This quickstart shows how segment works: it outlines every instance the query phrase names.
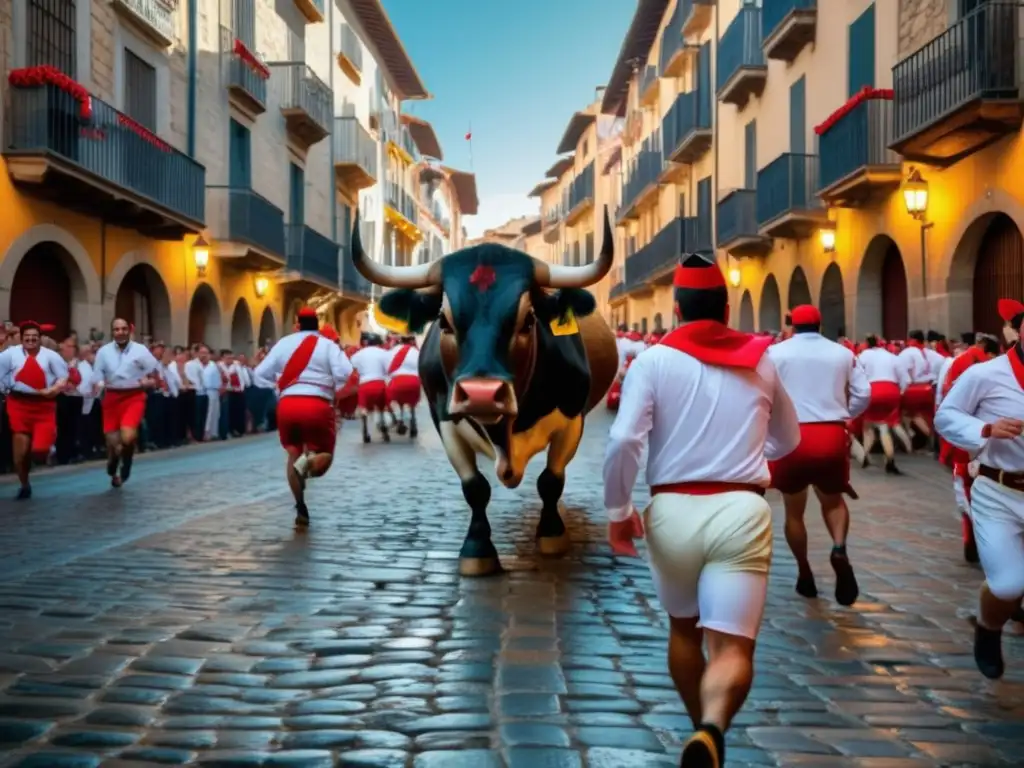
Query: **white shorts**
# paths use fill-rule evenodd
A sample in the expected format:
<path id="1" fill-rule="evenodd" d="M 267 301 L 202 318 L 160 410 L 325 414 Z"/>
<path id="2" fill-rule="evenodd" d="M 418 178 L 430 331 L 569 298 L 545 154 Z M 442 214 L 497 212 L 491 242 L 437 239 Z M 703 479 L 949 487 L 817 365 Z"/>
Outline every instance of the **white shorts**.
<path id="1" fill-rule="evenodd" d="M 645 532 L 652 574 L 659 600 L 671 617 L 678 618 L 700 618 L 700 626 L 713 631 L 754 639 L 758 633 L 764 612 L 772 550 L 772 524 L 770 507 L 762 496 L 747 490 L 710 495 L 664 493 L 655 495 L 644 515 Z"/>
<path id="2" fill-rule="evenodd" d="M 1006 601 L 1019 600 L 1024 596 L 1024 492 L 1012 490 L 984 477 L 978 477 L 973 484 L 971 491 L 971 506 L 972 518 L 979 556 L 989 589 L 995 597 Z"/>
<path id="3" fill-rule="evenodd" d="M 967 499 L 963 478 L 954 474 L 953 479 L 953 485 L 956 504 L 956 511 L 955 516 L 958 521 L 961 519 L 961 515 L 965 515 L 970 516 L 970 506 Z"/>

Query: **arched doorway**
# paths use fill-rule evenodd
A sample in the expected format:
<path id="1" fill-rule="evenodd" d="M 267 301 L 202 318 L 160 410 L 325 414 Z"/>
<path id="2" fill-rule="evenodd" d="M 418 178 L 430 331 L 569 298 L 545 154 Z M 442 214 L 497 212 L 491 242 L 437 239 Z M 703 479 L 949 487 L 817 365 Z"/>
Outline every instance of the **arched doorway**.
<path id="1" fill-rule="evenodd" d="M 221 336 L 219 303 L 213 290 L 207 283 L 202 283 L 196 288 L 191 301 L 189 311 L 189 343 L 204 343 L 216 348 L 220 343 Z"/>
<path id="2" fill-rule="evenodd" d="M 268 347 L 272 346 L 277 340 L 276 326 L 274 317 L 270 307 L 266 307 L 262 313 L 257 343 L 262 346 L 264 345 Z"/>
<path id="3" fill-rule="evenodd" d="M 89 329 L 72 329 L 72 316 L 73 284 L 83 280 L 73 259 L 62 246 L 52 242 L 41 242 L 27 251 L 18 266 L 11 283 L 10 320 L 17 323 L 27 320 L 34 320 L 55 325 L 54 338 L 63 339 L 73 330 L 78 330 L 85 339 Z"/>
<path id="4" fill-rule="evenodd" d="M 808 282 L 804 271 L 801 266 L 797 266 L 791 275 L 788 293 L 788 304 L 789 311 L 798 306 L 813 304 Z"/>
<path id="5" fill-rule="evenodd" d="M 115 316 L 126 320 L 135 326 L 135 339 L 140 340 L 146 339 L 170 341 L 171 333 L 171 311 L 169 294 L 163 280 L 155 269 L 147 264 L 137 264 L 126 272 L 117 289 L 115 301 Z"/>
<path id="6" fill-rule="evenodd" d="M 653 319 L 654 331 L 660 331 L 664 330 L 663 326 L 663 322 L 661 313 L 656 313 Z"/>
<path id="7" fill-rule="evenodd" d="M 233 311 L 231 327 L 231 350 L 237 354 L 251 355 L 253 351 L 253 326 L 251 314 L 245 298 L 240 298 L 237 302 Z"/>
<path id="8" fill-rule="evenodd" d="M 886 235 L 877 235 L 869 244 L 859 271 L 857 293 L 856 334 L 861 337 L 877 332 L 887 339 L 906 339 L 908 332 L 908 296 L 906 272 L 900 250 L 894 241 Z"/>
<path id="9" fill-rule="evenodd" d="M 760 331 L 780 331 L 782 327 L 782 317 L 780 291 L 774 275 L 770 274 L 766 278 L 762 290 L 762 294 L 760 302 L 758 319 Z"/>
<path id="10" fill-rule="evenodd" d="M 974 269 L 972 297 L 973 309 L 973 324 L 970 330 L 993 334 L 1000 338 L 1004 323 L 997 313 L 996 307 L 999 298 L 1011 298 L 1024 301 L 1024 238 L 1012 219 L 1005 214 L 999 213 L 994 216 L 988 224 L 978 248 Z"/>
<path id="11" fill-rule="evenodd" d="M 755 317 L 752 297 L 749 290 L 745 290 L 742 296 L 740 304 L 739 325 L 741 331 L 748 332 L 755 332 Z"/>
<path id="12" fill-rule="evenodd" d="M 835 340 L 845 332 L 845 300 L 842 276 L 839 266 L 834 261 L 826 269 L 823 275 L 819 303 L 819 309 L 822 317 L 821 332 L 828 338 Z"/>

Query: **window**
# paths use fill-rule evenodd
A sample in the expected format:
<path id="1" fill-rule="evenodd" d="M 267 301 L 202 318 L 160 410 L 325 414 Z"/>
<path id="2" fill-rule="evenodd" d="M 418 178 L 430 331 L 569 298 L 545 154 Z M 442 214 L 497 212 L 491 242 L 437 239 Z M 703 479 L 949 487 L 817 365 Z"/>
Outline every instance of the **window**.
<path id="1" fill-rule="evenodd" d="M 581 151 L 584 158 L 587 156 L 588 148 L 588 140 L 585 139 L 583 142 Z"/>
<path id="2" fill-rule="evenodd" d="M 698 181 L 697 190 L 697 214 L 698 222 L 697 243 L 699 247 L 710 248 L 713 241 L 711 228 L 712 224 L 712 206 L 711 202 L 712 194 L 712 178 L 708 176 Z"/>
<path id="3" fill-rule="evenodd" d="M 304 198 L 305 194 L 304 185 L 304 173 L 303 169 L 294 163 L 289 163 L 289 183 L 290 195 L 289 222 L 294 225 L 304 225 Z"/>
<path id="4" fill-rule="evenodd" d="M 848 96 L 851 97 L 866 86 L 875 86 L 875 8 L 873 3 L 849 26 L 848 37 Z"/>
<path id="5" fill-rule="evenodd" d="M 752 120 L 745 125 L 744 183 L 744 188 L 749 190 L 756 189 L 757 161 L 757 143 L 756 120 Z"/>
<path id="6" fill-rule="evenodd" d="M 573 244 L 572 249 L 572 265 L 578 266 L 581 264 L 580 255 L 580 244 L 578 241 Z"/>
<path id="7" fill-rule="evenodd" d="M 246 127 L 234 120 L 230 120 L 229 129 L 229 153 L 230 157 L 229 174 L 229 186 L 238 189 L 251 189 L 251 139 L 249 131 Z"/>
<path id="8" fill-rule="evenodd" d="M 588 264 L 592 263 L 594 259 L 594 232 L 586 233 L 585 244 L 585 263 Z"/>
<path id="9" fill-rule="evenodd" d="M 806 153 L 806 79 L 802 77 L 793 83 L 790 89 L 790 149 L 792 153 L 801 154 Z"/>
<path id="10" fill-rule="evenodd" d="M 352 216 L 351 208 L 345 204 L 340 204 L 338 208 L 339 217 L 338 228 L 338 241 L 346 248 L 351 244 Z"/>
<path id="11" fill-rule="evenodd" d="M 234 15 L 234 36 L 255 53 L 255 22 L 256 18 L 254 0 L 235 0 Z"/>
<path id="12" fill-rule="evenodd" d="M 27 66 L 52 65 L 73 79 L 77 77 L 76 66 L 77 49 L 76 44 L 76 3 L 84 0 L 27 0 L 26 32 L 27 36 Z"/>
<path id="13" fill-rule="evenodd" d="M 678 217 L 685 217 L 687 214 L 686 202 L 686 198 L 684 193 L 680 193 L 678 200 Z"/>
<path id="14" fill-rule="evenodd" d="M 124 97 L 123 101 L 124 111 L 127 115 L 151 131 L 157 132 L 157 88 L 155 68 L 129 50 L 124 49 Z"/>

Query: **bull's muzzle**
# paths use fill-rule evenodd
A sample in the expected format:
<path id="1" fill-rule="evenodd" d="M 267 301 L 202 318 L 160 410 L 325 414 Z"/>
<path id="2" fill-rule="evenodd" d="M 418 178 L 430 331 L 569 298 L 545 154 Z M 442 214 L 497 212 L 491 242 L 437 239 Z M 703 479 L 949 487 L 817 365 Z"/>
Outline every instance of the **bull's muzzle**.
<path id="1" fill-rule="evenodd" d="M 450 415 L 470 416 L 484 423 L 495 423 L 504 417 L 514 417 L 517 413 L 517 402 L 513 388 L 510 383 L 503 380 L 490 378 L 465 378 L 454 383 L 449 408 Z"/>

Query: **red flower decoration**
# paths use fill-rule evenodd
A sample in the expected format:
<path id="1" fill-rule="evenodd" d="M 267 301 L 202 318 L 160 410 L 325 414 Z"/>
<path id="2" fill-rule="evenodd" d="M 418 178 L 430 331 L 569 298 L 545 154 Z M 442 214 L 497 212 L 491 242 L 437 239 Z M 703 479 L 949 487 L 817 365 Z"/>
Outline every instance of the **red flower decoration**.
<path id="1" fill-rule="evenodd" d="M 871 100 L 893 100 L 895 92 L 891 89 L 878 89 L 866 86 L 856 94 L 814 129 L 816 134 L 820 136 L 829 130 L 844 117 L 863 102 Z"/>
<path id="2" fill-rule="evenodd" d="M 487 291 L 496 280 L 496 274 L 494 269 L 489 266 L 480 265 L 474 270 L 469 279 L 469 283 L 477 288 L 481 292 Z"/>
<path id="3" fill-rule="evenodd" d="M 117 120 L 119 124 L 133 131 L 147 142 L 161 151 L 169 153 L 173 150 L 169 145 L 154 134 L 149 130 L 128 116 L 118 112 Z"/>
<path id="4" fill-rule="evenodd" d="M 79 102 L 80 116 L 83 121 L 89 121 L 92 117 L 91 95 L 84 87 L 55 67 L 47 65 L 11 70 L 8 79 L 11 86 L 19 88 L 31 88 L 52 85 L 70 95 Z"/>
<path id="5" fill-rule="evenodd" d="M 234 45 L 233 53 L 255 73 L 261 80 L 267 80 L 270 75 L 270 71 L 241 40 L 236 39 Z"/>

